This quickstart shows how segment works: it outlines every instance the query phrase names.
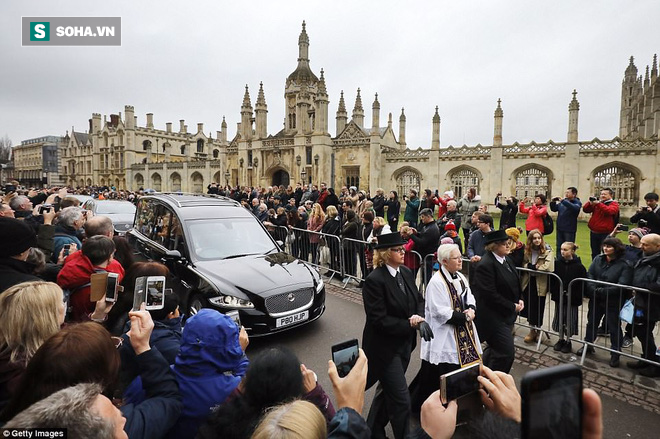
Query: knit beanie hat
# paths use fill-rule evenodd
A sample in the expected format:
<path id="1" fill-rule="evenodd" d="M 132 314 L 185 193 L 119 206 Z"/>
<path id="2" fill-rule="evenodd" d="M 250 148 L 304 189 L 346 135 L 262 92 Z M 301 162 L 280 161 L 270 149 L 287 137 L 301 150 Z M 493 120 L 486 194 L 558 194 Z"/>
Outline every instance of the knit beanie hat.
<path id="1" fill-rule="evenodd" d="M 448 244 L 454 244 L 454 243 L 453 239 L 449 237 L 446 237 L 441 239 L 441 245 Z"/>
<path id="2" fill-rule="evenodd" d="M 506 228 L 505 232 L 508 236 L 516 242 L 519 242 L 520 238 L 520 232 L 516 227 Z"/>
<path id="3" fill-rule="evenodd" d="M 444 228 L 445 231 L 453 230 L 456 231 L 456 226 L 454 222 L 452 221 L 448 221 Z"/>
<path id="4" fill-rule="evenodd" d="M 647 228 L 635 228 L 629 231 L 631 232 L 628 233 L 633 233 L 637 235 L 640 239 L 644 236 L 648 234 L 648 232 L 649 232 Z"/>
<path id="5" fill-rule="evenodd" d="M 0 241 L 3 245 L 0 245 L 0 257 L 3 258 L 18 255 L 30 248 L 37 246 L 37 238 L 35 233 L 32 228 L 22 220 L 11 218 L 0 217 Z"/>

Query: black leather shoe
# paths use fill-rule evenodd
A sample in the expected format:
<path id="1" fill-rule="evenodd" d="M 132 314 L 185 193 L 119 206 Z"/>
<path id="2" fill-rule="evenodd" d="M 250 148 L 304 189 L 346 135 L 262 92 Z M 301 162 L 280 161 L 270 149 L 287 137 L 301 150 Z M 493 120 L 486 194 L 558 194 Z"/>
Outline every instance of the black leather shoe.
<path id="1" fill-rule="evenodd" d="M 570 340 L 569 340 L 562 346 L 561 351 L 563 353 L 571 353 L 572 349 L 572 344 Z"/>
<path id="2" fill-rule="evenodd" d="M 591 354 L 595 353 L 595 348 L 591 346 L 587 346 L 587 354 Z M 580 348 L 576 353 L 577 356 L 582 356 L 582 355 L 584 351 L 584 346 Z"/>
<path id="3" fill-rule="evenodd" d="M 648 363 L 643 362 L 639 360 L 637 361 L 631 361 L 627 362 L 627 367 L 631 369 L 637 370 L 638 369 L 643 369 L 649 366 Z"/>
<path id="4" fill-rule="evenodd" d="M 610 362 L 609 363 L 610 367 L 614 368 L 618 368 L 620 364 L 619 356 L 611 356 Z"/>
<path id="5" fill-rule="evenodd" d="M 553 346 L 553 350 L 556 351 L 561 351 L 563 347 L 566 343 L 566 341 L 562 339 L 561 339 Z"/>

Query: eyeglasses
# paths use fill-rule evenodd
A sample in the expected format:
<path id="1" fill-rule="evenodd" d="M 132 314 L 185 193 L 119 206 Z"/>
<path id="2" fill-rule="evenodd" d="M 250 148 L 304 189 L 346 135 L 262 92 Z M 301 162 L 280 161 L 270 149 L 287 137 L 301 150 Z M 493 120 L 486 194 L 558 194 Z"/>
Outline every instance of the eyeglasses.
<path id="1" fill-rule="evenodd" d="M 457 260 L 462 260 L 462 256 L 458 256 L 456 257 L 452 257 L 448 258 L 450 260 L 454 260 L 459 261 Z"/>
<path id="2" fill-rule="evenodd" d="M 392 252 L 401 253 L 405 253 L 405 248 L 401 247 L 397 248 L 390 248 L 389 250 Z"/>

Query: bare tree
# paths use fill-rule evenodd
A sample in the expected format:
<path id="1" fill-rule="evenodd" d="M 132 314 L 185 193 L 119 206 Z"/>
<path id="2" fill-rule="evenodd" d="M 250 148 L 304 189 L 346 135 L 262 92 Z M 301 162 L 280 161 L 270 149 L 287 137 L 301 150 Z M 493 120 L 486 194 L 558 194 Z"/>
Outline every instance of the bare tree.
<path id="1" fill-rule="evenodd" d="M 11 151 L 12 143 L 11 139 L 5 133 L 5 136 L 0 138 L 0 160 L 1 162 L 5 162 L 9 160 L 10 155 Z"/>

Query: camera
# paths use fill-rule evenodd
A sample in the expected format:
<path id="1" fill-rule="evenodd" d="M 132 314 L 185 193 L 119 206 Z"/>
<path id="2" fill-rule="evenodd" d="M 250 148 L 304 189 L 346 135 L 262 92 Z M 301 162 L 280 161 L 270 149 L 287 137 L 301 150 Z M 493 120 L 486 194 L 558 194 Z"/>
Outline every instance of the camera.
<path id="1" fill-rule="evenodd" d="M 41 216 L 44 212 L 49 212 L 52 210 L 53 206 L 50 204 L 44 204 L 40 206 L 38 211 Z"/>
<path id="2" fill-rule="evenodd" d="M 593 202 L 597 200 L 597 198 L 593 196 L 590 196 L 589 199 L 590 202 Z"/>
<path id="3" fill-rule="evenodd" d="M 619 224 L 617 227 L 618 230 L 621 231 L 629 231 L 629 226 L 627 225 Z"/>
<path id="4" fill-rule="evenodd" d="M 552 201 L 556 202 L 560 201 L 561 198 L 559 197 L 555 197 L 551 199 L 553 200 Z"/>

